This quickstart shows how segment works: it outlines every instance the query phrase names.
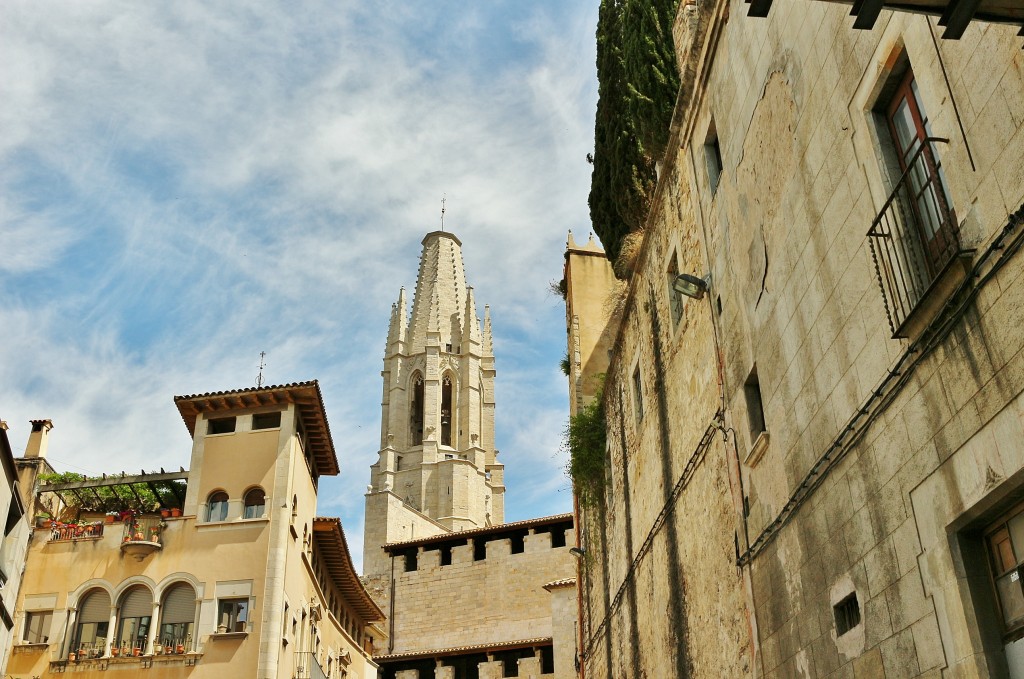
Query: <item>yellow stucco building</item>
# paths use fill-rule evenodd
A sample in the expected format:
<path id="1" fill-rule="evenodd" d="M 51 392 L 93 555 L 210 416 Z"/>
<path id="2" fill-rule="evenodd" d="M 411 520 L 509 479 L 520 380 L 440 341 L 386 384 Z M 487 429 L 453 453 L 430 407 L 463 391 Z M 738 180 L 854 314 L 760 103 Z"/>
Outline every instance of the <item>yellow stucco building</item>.
<path id="1" fill-rule="evenodd" d="M 30 542 L 24 581 L 14 615 L 15 645 L 6 672 L 17 679 L 68 673 L 103 676 L 112 671 L 145 672 L 151 679 L 224 677 L 374 679 L 378 672 L 371 653 L 384 642 L 383 614 L 358 581 L 339 519 L 316 516 L 319 477 L 338 474 L 338 463 L 317 381 L 303 383 L 175 397 L 175 402 L 193 440 L 190 470 L 39 486 L 41 498 L 62 498 L 58 505 L 86 506 L 93 497 L 111 503 L 145 496 L 144 488 L 155 494 L 170 517 L 151 512 L 109 517 L 80 515 L 78 524 L 43 525 L 41 520 Z"/>

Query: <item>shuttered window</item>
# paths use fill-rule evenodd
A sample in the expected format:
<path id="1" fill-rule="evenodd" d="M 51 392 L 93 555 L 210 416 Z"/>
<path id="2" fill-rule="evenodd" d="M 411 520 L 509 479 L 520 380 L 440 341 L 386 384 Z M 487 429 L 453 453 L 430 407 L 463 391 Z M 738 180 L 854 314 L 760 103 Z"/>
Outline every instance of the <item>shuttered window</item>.
<path id="1" fill-rule="evenodd" d="M 162 617 L 158 639 L 164 646 L 172 646 L 183 645 L 183 650 L 192 650 L 192 636 L 196 605 L 196 596 L 195 591 L 189 583 L 178 583 L 169 589 L 164 598 L 162 608 Z"/>
<path id="2" fill-rule="evenodd" d="M 153 607 L 152 602 L 152 598 L 149 590 L 143 587 L 136 587 L 129 591 L 124 597 L 122 601 L 120 614 L 122 618 L 128 618 L 145 617 L 151 615 Z"/>
<path id="3" fill-rule="evenodd" d="M 138 586 L 129 590 L 122 597 L 119 611 L 120 625 L 117 641 L 119 646 L 130 648 L 136 647 L 144 650 L 148 633 L 153 607 L 152 593 L 147 587 Z"/>
<path id="4" fill-rule="evenodd" d="M 195 616 L 196 596 L 191 584 L 181 583 L 172 587 L 165 597 L 162 609 L 162 615 L 164 624 L 183 623 L 192 623 Z"/>
<path id="5" fill-rule="evenodd" d="M 107 622 L 110 617 L 110 598 L 106 591 L 98 590 L 90 593 L 79 607 L 78 618 L 78 623 L 88 623 Z"/>

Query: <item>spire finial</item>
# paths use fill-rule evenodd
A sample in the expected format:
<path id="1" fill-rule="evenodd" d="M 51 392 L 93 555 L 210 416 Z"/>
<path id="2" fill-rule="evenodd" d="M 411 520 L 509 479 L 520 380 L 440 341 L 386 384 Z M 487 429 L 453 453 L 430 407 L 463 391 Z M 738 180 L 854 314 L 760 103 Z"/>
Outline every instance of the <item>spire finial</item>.
<path id="1" fill-rule="evenodd" d="M 264 382 L 263 371 L 266 366 L 265 361 L 266 352 L 261 350 L 260 355 L 259 372 L 256 381 L 256 387 L 261 388 Z"/>
<path id="2" fill-rule="evenodd" d="M 441 207 L 441 231 L 444 232 L 444 219 L 445 211 L 446 197 L 446 193 L 442 196 Z"/>

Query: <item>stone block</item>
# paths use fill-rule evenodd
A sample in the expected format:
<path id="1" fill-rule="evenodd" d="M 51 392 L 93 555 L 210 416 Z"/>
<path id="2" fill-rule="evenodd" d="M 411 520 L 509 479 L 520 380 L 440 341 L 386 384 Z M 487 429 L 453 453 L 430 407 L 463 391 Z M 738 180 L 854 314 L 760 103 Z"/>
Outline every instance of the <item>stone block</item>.
<path id="1" fill-rule="evenodd" d="M 886 679 L 908 679 L 919 675 L 919 669 L 913 635 L 910 629 L 905 629 L 880 643 L 880 648 Z"/>
<path id="2" fill-rule="evenodd" d="M 913 624 L 911 628 L 914 640 L 918 662 L 921 672 L 934 668 L 939 668 L 945 665 L 946 661 L 938 625 L 934 615 L 922 618 Z"/>
<path id="3" fill-rule="evenodd" d="M 868 586 L 869 596 L 874 597 L 880 595 L 894 582 L 899 578 L 899 572 L 895 549 L 891 538 L 887 537 L 879 541 L 864 557 L 864 563 Z"/>
<path id="4" fill-rule="evenodd" d="M 881 653 L 879 648 L 875 647 L 866 652 L 853 661 L 853 672 L 855 679 L 881 679 L 885 677 L 885 673 Z"/>

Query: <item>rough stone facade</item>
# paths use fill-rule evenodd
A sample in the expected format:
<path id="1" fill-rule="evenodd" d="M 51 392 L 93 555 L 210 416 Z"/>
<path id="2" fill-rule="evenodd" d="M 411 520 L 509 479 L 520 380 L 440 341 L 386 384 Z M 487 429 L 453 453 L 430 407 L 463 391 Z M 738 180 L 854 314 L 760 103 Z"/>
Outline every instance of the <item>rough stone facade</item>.
<path id="1" fill-rule="evenodd" d="M 681 6 L 675 30 L 682 84 L 672 129 L 674 151 L 665 159 L 606 380 L 609 484 L 605 507 L 584 507 L 583 644 L 587 677 L 1019 677 L 1024 675 L 1019 621 L 1012 616 L 1024 544 L 996 541 L 1006 516 L 1015 516 L 1024 486 L 1024 332 L 1024 260 L 1019 253 L 1024 217 L 1024 55 L 1014 28 L 974 22 L 959 41 L 940 41 L 933 17 L 884 11 L 871 31 L 853 30 L 847 8 L 829 3 L 777 0 L 767 18 L 748 18 L 746 3 L 699 1 Z M 904 175 L 886 118 L 909 88 L 929 137 L 924 163 Z M 935 261 L 931 231 L 899 232 L 936 203 L 949 203 L 953 255 L 917 289 L 909 281 L 917 261 Z M 704 299 L 672 299 L 672 259 L 680 272 L 711 280 Z M 930 196 L 913 205 L 906 192 L 923 166 L 931 178 Z"/>

